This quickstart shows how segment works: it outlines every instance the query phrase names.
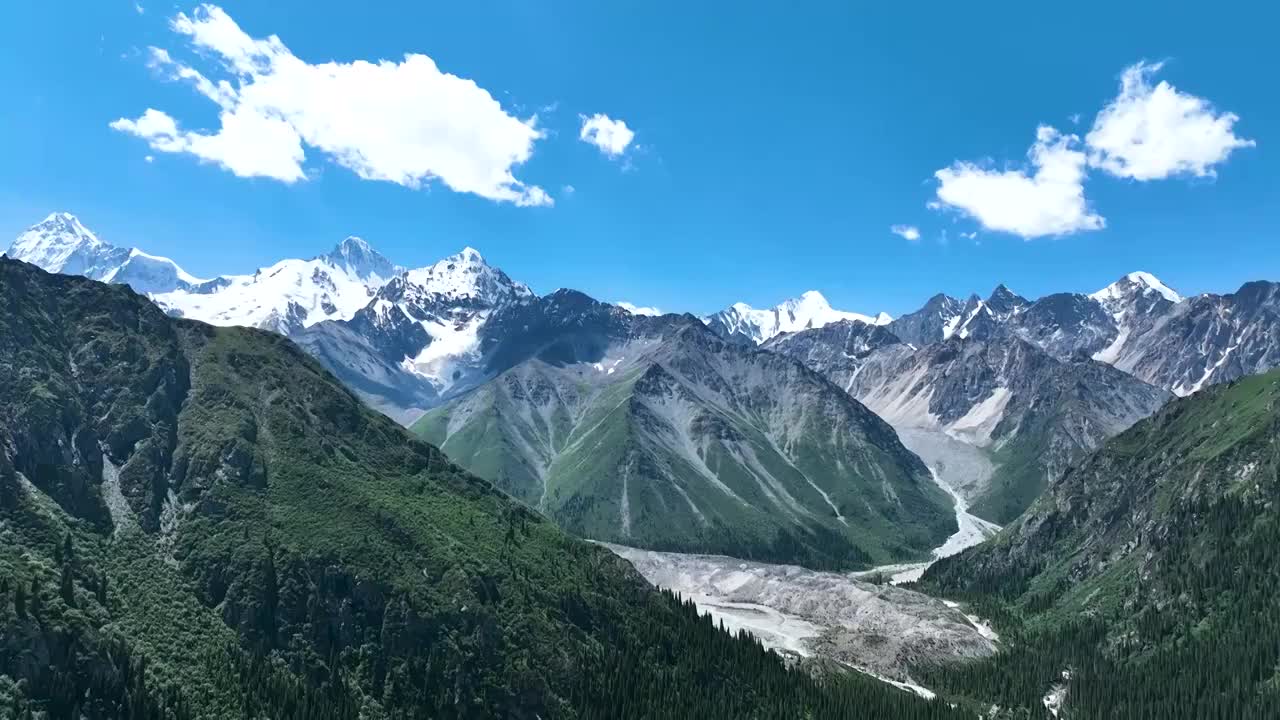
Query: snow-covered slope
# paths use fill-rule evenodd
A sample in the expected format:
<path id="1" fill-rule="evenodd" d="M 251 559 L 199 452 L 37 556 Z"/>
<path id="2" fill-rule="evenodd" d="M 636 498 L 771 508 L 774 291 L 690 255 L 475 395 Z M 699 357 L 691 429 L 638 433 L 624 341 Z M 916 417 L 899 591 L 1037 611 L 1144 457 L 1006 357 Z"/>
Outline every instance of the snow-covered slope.
<path id="1" fill-rule="evenodd" d="M 286 259 L 247 275 L 223 276 L 192 287 L 152 295 L 152 299 L 171 313 L 218 325 L 240 325 L 272 330 L 287 335 L 324 320 L 349 319 L 359 310 L 369 304 L 375 292 L 393 276 L 397 269 L 359 238 L 351 237 L 341 242 L 332 252 L 308 260 Z"/>
<path id="2" fill-rule="evenodd" d="M 169 258 L 151 255 L 133 247 L 130 251 L 125 261 L 100 279 L 104 281 L 130 285 L 137 293 L 146 294 L 174 291 L 179 289 L 188 290 L 207 281 L 189 274 Z"/>
<path id="3" fill-rule="evenodd" d="M 1103 289 L 1091 294 L 1090 297 L 1107 305 L 1117 301 L 1125 301 L 1136 295 L 1145 295 L 1156 294 L 1172 303 L 1181 302 L 1183 298 L 1176 292 L 1150 273 L 1138 271 L 1130 273 Z"/>
<path id="4" fill-rule="evenodd" d="M 204 281 L 187 273 L 170 259 L 151 255 L 135 248 L 122 248 L 103 241 L 71 213 L 55 212 L 19 235 L 6 253 L 9 257 L 33 264 L 49 272 L 81 275 L 97 280 L 127 284 L 140 293 L 166 292 L 193 286 Z"/>
<path id="5" fill-rule="evenodd" d="M 427 267 L 405 271 L 380 288 L 370 302 L 349 317 L 323 322 L 296 333 L 293 338 L 376 407 L 401 420 L 410 420 L 440 401 L 488 379 L 480 344 L 493 311 L 535 297 L 530 289 L 487 263 L 476 249 L 468 247 Z"/>
<path id="6" fill-rule="evenodd" d="M 1101 304 L 1110 315 L 1115 324 L 1116 335 L 1107 346 L 1093 354 L 1093 359 L 1113 364 L 1128 350 L 1129 341 L 1136 338 L 1154 326 L 1156 318 L 1164 313 L 1174 304 L 1181 303 L 1184 298 L 1149 273 L 1133 271 L 1105 288 L 1089 295 L 1089 298 Z"/>
<path id="7" fill-rule="evenodd" d="M 761 344 L 780 334 L 815 328 L 843 320 L 852 320 L 874 325 L 885 325 L 892 322 L 892 318 L 883 312 L 873 317 L 858 313 L 833 309 L 821 292 L 812 290 L 769 309 L 756 309 L 743 303 L 736 303 L 728 308 L 705 318 L 704 322 L 716 333 L 727 339 Z"/>

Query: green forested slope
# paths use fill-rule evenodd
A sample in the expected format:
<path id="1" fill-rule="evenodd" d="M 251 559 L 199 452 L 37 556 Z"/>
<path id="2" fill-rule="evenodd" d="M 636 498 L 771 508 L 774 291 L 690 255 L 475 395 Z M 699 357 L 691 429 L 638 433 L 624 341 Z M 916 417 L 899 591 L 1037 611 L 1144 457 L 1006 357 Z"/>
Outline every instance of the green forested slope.
<path id="1" fill-rule="evenodd" d="M 929 678 L 939 688 L 1039 714 L 1042 698 L 1055 683 L 1067 686 L 1063 718 L 1280 718 L 1280 499 L 1280 370 L 1208 389 L 1173 403 L 1114 439 L 1064 476 L 1018 521 L 991 542 L 934 565 L 924 576 L 925 587 L 968 599 L 1002 621 L 1011 651 L 966 669 L 934 672 Z"/>
<path id="2" fill-rule="evenodd" d="M 748 641 L 731 639 L 674 598 L 651 590 L 629 566 L 602 548 L 574 540 L 360 402 L 286 339 L 250 329 L 221 329 L 169 318 L 129 289 L 43 273 L 29 265 L 0 259 L 0 608 L 0 718 L 378 718 L 945 717 L 948 709 L 866 680 L 813 681 Z"/>

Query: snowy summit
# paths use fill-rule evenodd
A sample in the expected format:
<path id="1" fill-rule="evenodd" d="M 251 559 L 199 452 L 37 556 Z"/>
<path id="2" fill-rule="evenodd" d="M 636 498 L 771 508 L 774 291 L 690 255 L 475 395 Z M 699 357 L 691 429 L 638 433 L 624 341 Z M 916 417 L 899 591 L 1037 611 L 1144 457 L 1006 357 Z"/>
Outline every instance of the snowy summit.
<path id="1" fill-rule="evenodd" d="M 743 337 L 757 344 L 765 342 L 780 334 L 822 327 L 828 324 L 845 320 L 857 321 L 871 325 L 887 325 L 894 319 L 884 312 L 874 316 L 834 309 L 820 292 L 812 290 L 769 309 L 756 309 L 744 303 L 737 303 L 703 320 L 726 337 Z"/>
<path id="2" fill-rule="evenodd" d="M 1092 293 L 1090 297 L 1105 304 L 1109 301 L 1128 297 L 1136 293 L 1147 294 L 1156 293 L 1172 303 L 1178 303 L 1183 300 L 1182 296 L 1166 285 L 1155 276 L 1147 272 L 1139 271 L 1129 273 L 1119 280 L 1096 292 Z"/>

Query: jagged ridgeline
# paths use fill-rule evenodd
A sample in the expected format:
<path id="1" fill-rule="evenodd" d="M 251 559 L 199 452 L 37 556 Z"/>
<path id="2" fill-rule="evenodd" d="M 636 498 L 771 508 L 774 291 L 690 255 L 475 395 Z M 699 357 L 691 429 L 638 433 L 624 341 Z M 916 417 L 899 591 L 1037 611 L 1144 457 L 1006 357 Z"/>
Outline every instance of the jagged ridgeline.
<path id="1" fill-rule="evenodd" d="M 966 595 L 1003 620 L 1012 651 L 964 670 L 937 672 L 930 687 L 984 698 L 984 702 L 1039 711 L 1044 695 L 1056 690 L 1065 718 L 1280 718 L 1280 503 L 1280 370 L 1208 388 L 1172 404 L 1113 439 L 1068 472 L 996 540 L 937 563 L 924 576 L 926 586 L 952 596 Z"/>
<path id="2" fill-rule="evenodd" d="M 931 479 L 926 467 L 902 445 L 890 426 L 818 374 L 787 358 L 719 338 L 693 316 L 640 317 L 571 290 L 510 305 L 489 320 L 493 343 L 481 346 L 497 378 L 429 413 L 412 426 L 419 435 L 440 446 L 453 459 L 584 537 L 662 550 L 713 553 L 822 568 L 855 568 L 923 557 L 956 529 L 949 499 Z"/>
<path id="3" fill-rule="evenodd" d="M 948 717 L 948 708 L 866 680 L 814 681 L 749 640 L 730 638 L 673 597 L 653 591 L 628 565 L 601 547 L 575 540 L 362 404 L 317 364 L 279 334 L 172 319 L 129 288 L 45 273 L 30 265 L 0 258 L 0 632 L 0 716 L 8 718 L 599 718 Z"/>
<path id="4" fill-rule="evenodd" d="M 958 489 L 971 503 L 972 513 L 1001 525 L 1016 519 L 1070 464 L 1161 406 L 1173 395 L 1100 362 L 1078 355 L 1061 360 L 1002 328 L 988 328 L 986 336 L 952 337 L 917 348 L 901 341 L 887 328 L 857 323 L 842 322 L 781 336 L 764 345 L 765 349 L 794 357 L 825 376 L 898 428 L 906 444 L 932 464 L 944 467 L 961 459 L 938 449 L 963 445 L 982 461 L 963 474 L 966 483 Z"/>

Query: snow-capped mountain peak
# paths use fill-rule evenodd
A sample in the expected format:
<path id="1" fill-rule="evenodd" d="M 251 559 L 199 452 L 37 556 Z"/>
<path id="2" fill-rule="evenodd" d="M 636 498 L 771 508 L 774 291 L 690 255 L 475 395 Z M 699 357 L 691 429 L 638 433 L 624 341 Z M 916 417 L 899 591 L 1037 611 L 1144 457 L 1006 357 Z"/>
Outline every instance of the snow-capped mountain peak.
<path id="1" fill-rule="evenodd" d="M 495 305 L 512 297 L 527 297 L 533 295 L 532 291 L 522 283 L 511 280 L 505 273 L 489 265 L 477 250 L 466 246 L 459 252 L 443 259 L 432 265 L 407 271 L 404 275 L 406 296 L 423 298 L 432 297 L 451 300 L 470 300 L 481 304 Z"/>
<path id="2" fill-rule="evenodd" d="M 320 257 L 333 265 L 367 282 L 380 285 L 403 271 L 379 253 L 365 240 L 356 236 L 349 236 L 341 242 L 329 253 Z"/>
<path id="3" fill-rule="evenodd" d="M 735 303 L 724 310 L 703 319 L 706 324 L 723 337 L 747 340 L 756 344 L 761 344 L 780 334 L 822 327 L 828 324 L 844 320 L 851 320 L 873 325 L 885 325 L 892 322 L 892 317 L 882 312 L 874 317 L 858 313 L 836 310 L 819 291 L 809 290 L 772 308 L 758 309 L 741 302 Z"/>
<path id="4" fill-rule="evenodd" d="M 12 246 L 32 250 L 42 249 L 52 251 L 63 248 L 82 245 L 99 246 L 105 244 L 73 214 L 61 211 L 52 213 L 18 237 Z"/>
<path id="5" fill-rule="evenodd" d="M 1151 274 L 1146 272 L 1139 271 L 1129 273 L 1115 282 L 1089 296 L 1094 299 L 1106 304 L 1110 301 L 1118 300 L 1138 294 L 1147 295 L 1154 293 L 1173 303 L 1178 303 L 1182 301 L 1182 296 Z"/>
<path id="6" fill-rule="evenodd" d="M 10 257 L 34 264 L 49 272 L 81 275 L 100 281 L 127 284 L 137 292 L 146 294 L 185 289 L 204 281 L 189 274 L 170 259 L 148 254 L 136 248 L 118 247 L 102 240 L 71 213 L 55 212 L 20 235 L 6 253 Z"/>
<path id="7" fill-rule="evenodd" d="M 99 239 L 96 234 L 83 225 L 77 217 L 67 212 L 55 212 L 22 233 L 12 244 L 6 254 L 10 257 L 36 265 L 50 272 L 87 275 L 99 280 L 126 259 L 129 253 L 127 249 L 117 248 Z"/>

